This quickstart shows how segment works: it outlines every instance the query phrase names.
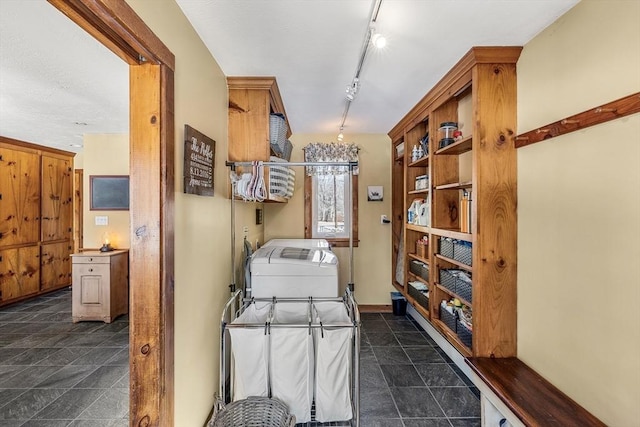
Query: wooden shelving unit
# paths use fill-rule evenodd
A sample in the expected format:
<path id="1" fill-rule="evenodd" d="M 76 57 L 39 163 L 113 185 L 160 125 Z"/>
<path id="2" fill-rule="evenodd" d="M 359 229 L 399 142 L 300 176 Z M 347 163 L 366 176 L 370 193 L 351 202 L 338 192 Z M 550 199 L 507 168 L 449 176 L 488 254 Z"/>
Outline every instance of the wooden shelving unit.
<path id="1" fill-rule="evenodd" d="M 417 306 L 408 291 L 408 281 L 419 280 L 427 283 L 429 291 L 429 307 L 418 310 L 464 357 L 516 357 L 516 276 L 517 248 L 515 131 L 516 127 L 516 64 L 521 51 L 521 47 L 476 47 L 471 49 L 413 109 L 390 131 L 392 153 L 399 144 L 404 144 L 404 157 L 394 156 L 392 163 L 392 226 L 394 238 L 392 253 L 393 273 L 392 284 L 404 294 L 412 305 Z M 456 298 L 471 309 L 473 316 L 473 329 L 471 345 L 440 320 L 440 302 Z M 441 269 L 462 270 L 472 275 L 472 298 L 467 299 L 439 283 Z M 429 226 L 409 225 L 407 212 L 415 198 L 429 199 L 430 207 Z M 440 239 L 455 239 L 460 246 L 471 244 L 471 266 L 454 256 L 439 254 Z M 463 135 L 456 141 L 440 149 L 441 124 L 455 122 Z M 420 279 L 409 272 L 409 264 L 413 259 L 429 264 L 429 280 Z M 412 148 L 428 135 L 428 155 L 417 161 L 411 161 Z M 428 236 L 429 243 L 426 259 L 415 255 L 416 240 Z M 427 189 L 416 190 L 415 179 L 426 174 L 429 182 Z M 462 224 L 461 210 L 468 214 L 471 220 Z"/>

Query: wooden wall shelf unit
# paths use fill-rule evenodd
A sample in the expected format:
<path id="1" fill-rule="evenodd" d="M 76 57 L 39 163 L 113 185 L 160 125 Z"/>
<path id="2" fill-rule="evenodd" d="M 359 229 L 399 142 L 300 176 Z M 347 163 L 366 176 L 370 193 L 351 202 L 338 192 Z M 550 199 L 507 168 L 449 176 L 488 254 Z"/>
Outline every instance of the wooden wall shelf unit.
<path id="1" fill-rule="evenodd" d="M 517 264 L 516 167 L 516 154 L 513 142 L 516 126 L 516 64 L 522 47 L 473 47 L 389 133 L 392 153 L 400 151 L 397 147 L 404 143 L 404 157 L 392 156 L 392 229 L 393 233 L 392 258 L 392 284 L 404 294 L 412 305 L 464 356 L 489 357 L 514 357 L 516 353 L 516 268 Z M 440 302 L 456 297 L 471 308 L 473 316 L 472 341 L 448 326 L 440 317 Z M 429 307 L 421 307 L 417 301 L 409 296 L 408 281 L 416 279 L 409 271 L 410 261 L 420 259 L 429 264 Z M 452 291 L 440 283 L 440 271 L 445 269 L 464 270 L 472 275 L 472 297 Z M 428 199 L 430 203 L 429 227 L 408 224 L 408 210 L 416 198 Z M 455 256 L 440 253 L 439 244 L 455 238 L 462 254 L 471 242 L 471 265 L 467 265 Z M 448 122 L 455 122 L 464 135 L 457 141 L 440 149 L 440 140 L 444 137 L 441 125 Z M 411 162 L 411 149 L 428 135 L 428 157 Z M 416 255 L 416 240 L 428 237 L 427 256 L 423 258 Z M 428 188 L 423 191 L 415 191 L 416 177 L 428 175 Z M 463 225 L 460 212 L 470 214 L 470 220 Z"/>
<path id="2" fill-rule="evenodd" d="M 640 112 L 640 93 L 635 93 L 617 100 L 591 109 L 519 135 L 515 139 L 515 147 L 519 148 L 558 136 L 579 130 L 602 123 Z"/>
<path id="3" fill-rule="evenodd" d="M 228 161 L 270 161 L 271 156 L 278 156 L 271 150 L 270 137 L 270 114 L 279 113 L 287 117 L 284 105 L 277 84 L 275 77 L 227 77 L 229 96 L 228 125 Z M 286 202 L 287 198 L 272 195 L 264 202 Z M 265 169 L 265 187 L 269 193 L 268 171 Z M 291 130 L 287 123 L 287 137 L 291 136 Z M 238 168 L 237 172 L 242 174 L 242 168 Z"/>
<path id="4" fill-rule="evenodd" d="M 0 136 L 0 306 L 71 285 L 71 265 L 73 214 L 73 153 L 48 148 Z"/>

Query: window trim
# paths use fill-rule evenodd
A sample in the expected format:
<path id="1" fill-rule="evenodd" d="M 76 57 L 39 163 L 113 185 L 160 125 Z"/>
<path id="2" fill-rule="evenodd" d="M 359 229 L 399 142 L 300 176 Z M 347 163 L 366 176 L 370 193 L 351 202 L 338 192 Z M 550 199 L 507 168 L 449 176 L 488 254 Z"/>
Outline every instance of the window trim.
<path id="1" fill-rule="evenodd" d="M 312 236 L 313 216 L 312 212 L 313 200 L 313 186 L 312 177 L 305 174 L 304 185 L 304 199 L 305 221 L 304 238 L 309 239 L 313 238 Z M 359 240 L 358 239 L 358 175 L 352 175 L 352 213 L 351 217 L 352 229 L 353 247 L 358 247 Z M 349 247 L 349 238 L 326 238 L 332 247 Z"/>

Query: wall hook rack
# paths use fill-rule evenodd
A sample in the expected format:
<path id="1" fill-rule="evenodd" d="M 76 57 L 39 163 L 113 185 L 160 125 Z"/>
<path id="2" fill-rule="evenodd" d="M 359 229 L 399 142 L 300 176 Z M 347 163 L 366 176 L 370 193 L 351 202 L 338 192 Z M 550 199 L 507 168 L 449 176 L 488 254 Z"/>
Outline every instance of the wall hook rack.
<path id="1" fill-rule="evenodd" d="M 515 147 L 519 148 L 558 136 L 629 115 L 640 112 L 640 92 L 638 92 L 617 100 L 566 118 L 519 135 L 515 137 Z"/>

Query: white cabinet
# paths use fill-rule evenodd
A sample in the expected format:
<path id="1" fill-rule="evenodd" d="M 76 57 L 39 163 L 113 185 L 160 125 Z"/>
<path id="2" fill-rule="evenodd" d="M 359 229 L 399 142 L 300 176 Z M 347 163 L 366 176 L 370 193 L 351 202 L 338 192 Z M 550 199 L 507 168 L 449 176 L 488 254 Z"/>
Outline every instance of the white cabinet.
<path id="1" fill-rule="evenodd" d="M 73 278 L 72 289 L 72 316 L 73 322 L 88 320 L 99 320 L 109 323 L 119 316 L 128 312 L 128 250 L 115 250 L 110 252 L 88 251 L 72 255 L 72 274 Z"/>

